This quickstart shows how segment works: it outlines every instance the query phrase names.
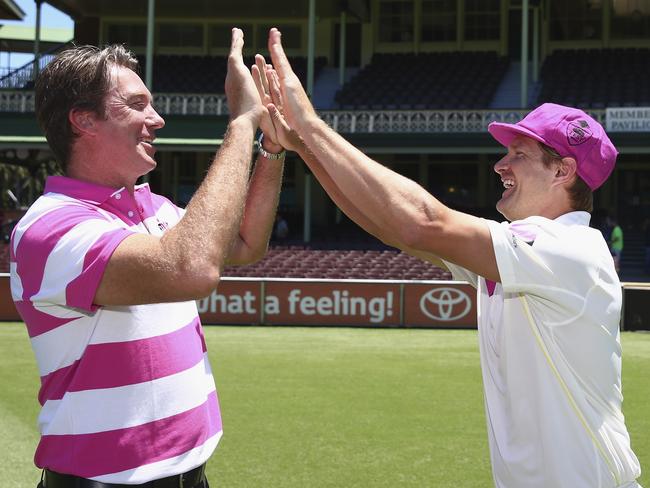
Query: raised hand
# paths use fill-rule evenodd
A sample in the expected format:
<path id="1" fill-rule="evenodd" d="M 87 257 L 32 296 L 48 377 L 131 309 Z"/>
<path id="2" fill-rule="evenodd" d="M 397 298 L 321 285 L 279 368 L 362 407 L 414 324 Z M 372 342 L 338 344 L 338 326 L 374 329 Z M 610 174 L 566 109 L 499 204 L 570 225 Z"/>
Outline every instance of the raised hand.
<path id="1" fill-rule="evenodd" d="M 273 153 L 277 153 L 281 151 L 283 147 L 279 141 L 276 134 L 276 130 L 267 109 L 267 105 L 273 102 L 270 92 L 269 84 L 269 80 L 267 76 L 267 70 L 272 69 L 271 65 L 267 65 L 263 56 L 258 53 L 255 57 L 255 63 L 251 68 L 252 76 L 262 103 L 263 113 L 260 122 L 260 128 L 264 134 L 264 141 L 265 149 Z M 280 111 L 282 110 L 280 105 Z"/>
<path id="2" fill-rule="evenodd" d="M 283 109 L 284 115 L 290 127 L 300 132 L 301 128 L 304 123 L 312 118 L 318 118 L 318 117 L 312 105 L 297 76 L 293 71 L 284 51 L 281 42 L 281 34 L 278 29 L 272 28 L 269 33 L 268 47 L 271 55 L 273 66 L 278 75 L 282 97 L 284 104 Z"/>
<path id="3" fill-rule="evenodd" d="M 231 48 L 228 59 L 228 69 L 225 84 L 225 89 L 231 120 L 241 117 L 249 118 L 252 123 L 256 126 L 258 125 L 263 112 L 261 101 L 251 74 L 244 64 L 242 55 L 242 51 L 244 43 L 243 32 L 237 28 L 232 28 L 232 35 Z"/>
<path id="4" fill-rule="evenodd" d="M 276 71 L 267 64 L 266 76 L 269 94 L 272 102 L 266 105 L 271 120 L 279 143 L 284 148 L 298 152 L 303 148 L 303 142 L 298 133 L 289 126 L 283 114 L 283 102 L 279 79 Z"/>

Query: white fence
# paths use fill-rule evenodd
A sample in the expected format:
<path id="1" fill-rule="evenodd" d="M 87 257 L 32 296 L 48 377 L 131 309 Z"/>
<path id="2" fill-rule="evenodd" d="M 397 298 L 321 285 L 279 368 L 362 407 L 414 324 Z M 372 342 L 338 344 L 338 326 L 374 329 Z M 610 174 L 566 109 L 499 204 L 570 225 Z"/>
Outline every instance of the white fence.
<path id="1" fill-rule="evenodd" d="M 337 131 L 343 133 L 461 133 L 484 132 L 491 121 L 499 121 L 513 123 L 524 117 L 528 110 L 512 109 L 514 110 L 418 110 L 340 111 L 320 111 L 321 117 Z M 163 93 L 154 95 L 154 105 L 161 115 L 228 115 L 228 110 L 225 95 L 211 94 L 186 94 Z M 0 95 L 0 112 L 29 113 L 34 112 L 34 92 L 25 90 L 9 91 L 1 90 Z M 605 125 L 606 110 L 589 110 L 594 118 Z"/>

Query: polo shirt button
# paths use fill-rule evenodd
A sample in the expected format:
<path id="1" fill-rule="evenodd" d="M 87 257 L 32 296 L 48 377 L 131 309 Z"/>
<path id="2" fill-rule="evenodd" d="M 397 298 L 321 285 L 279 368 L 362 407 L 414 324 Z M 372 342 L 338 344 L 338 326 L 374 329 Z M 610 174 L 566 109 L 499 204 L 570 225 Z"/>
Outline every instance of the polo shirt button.
<path id="1" fill-rule="evenodd" d="M 119 200 L 120 198 L 121 200 L 121 195 L 122 194 L 118 193 L 115 195 L 115 199 Z"/>
<path id="2" fill-rule="evenodd" d="M 128 211 L 128 215 L 129 217 L 133 217 L 134 213 L 133 211 Z"/>

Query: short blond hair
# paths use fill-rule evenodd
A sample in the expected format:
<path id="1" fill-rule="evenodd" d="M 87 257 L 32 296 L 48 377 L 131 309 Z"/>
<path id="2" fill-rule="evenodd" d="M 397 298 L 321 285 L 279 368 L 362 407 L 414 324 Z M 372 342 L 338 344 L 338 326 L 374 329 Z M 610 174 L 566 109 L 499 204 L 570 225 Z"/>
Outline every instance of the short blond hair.
<path id="1" fill-rule="evenodd" d="M 580 176 L 576 174 L 575 180 L 568 190 L 573 210 L 580 211 L 593 212 L 593 191 Z M 543 154 L 542 159 L 545 166 L 549 167 L 554 161 L 561 160 L 562 156 L 553 148 L 540 142 L 538 142 Z"/>

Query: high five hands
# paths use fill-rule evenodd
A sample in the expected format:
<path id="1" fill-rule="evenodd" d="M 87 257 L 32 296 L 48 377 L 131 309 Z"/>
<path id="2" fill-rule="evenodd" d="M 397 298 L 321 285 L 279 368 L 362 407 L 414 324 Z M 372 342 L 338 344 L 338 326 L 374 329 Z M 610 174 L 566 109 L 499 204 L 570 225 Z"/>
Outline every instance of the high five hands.
<path id="1" fill-rule="evenodd" d="M 281 43 L 281 32 L 274 27 L 269 31 L 268 47 L 274 65 L 267 64 L 263 56 L 257 55 L 249 73 L 243 62 L 242 51 L 244 43 L 243 32 L 237 28 L 233 28 L 225 87 L 228 105 L 232 120 L 242 117 L 249 119 L 255 126 L 259 125 L 265 136 L 265 148 L 271 152 L 278 152 L 283 148 L 297 151 L 302 148 L 302 141 L 299 135 L 299 128 L 318 116 L 297 76 L 293 71 Z"/>
<path id="2" fill-rule="evenodd" d="M 310 101 L 297 76 L 293 71 L 281 44 L 281 33 L 276 28 L 272 28 L 269 33 L 268 47 L 274 65 L 267 64 L 263 56 L 256 54 L 256 63 L 252 68 L 252 74 L 265 110 L 260 123 L 260 127 L 265 135 L 284 148 L 297 152 L 304 147 L 297 129 L 312 118 L 318 117 Z"/>

